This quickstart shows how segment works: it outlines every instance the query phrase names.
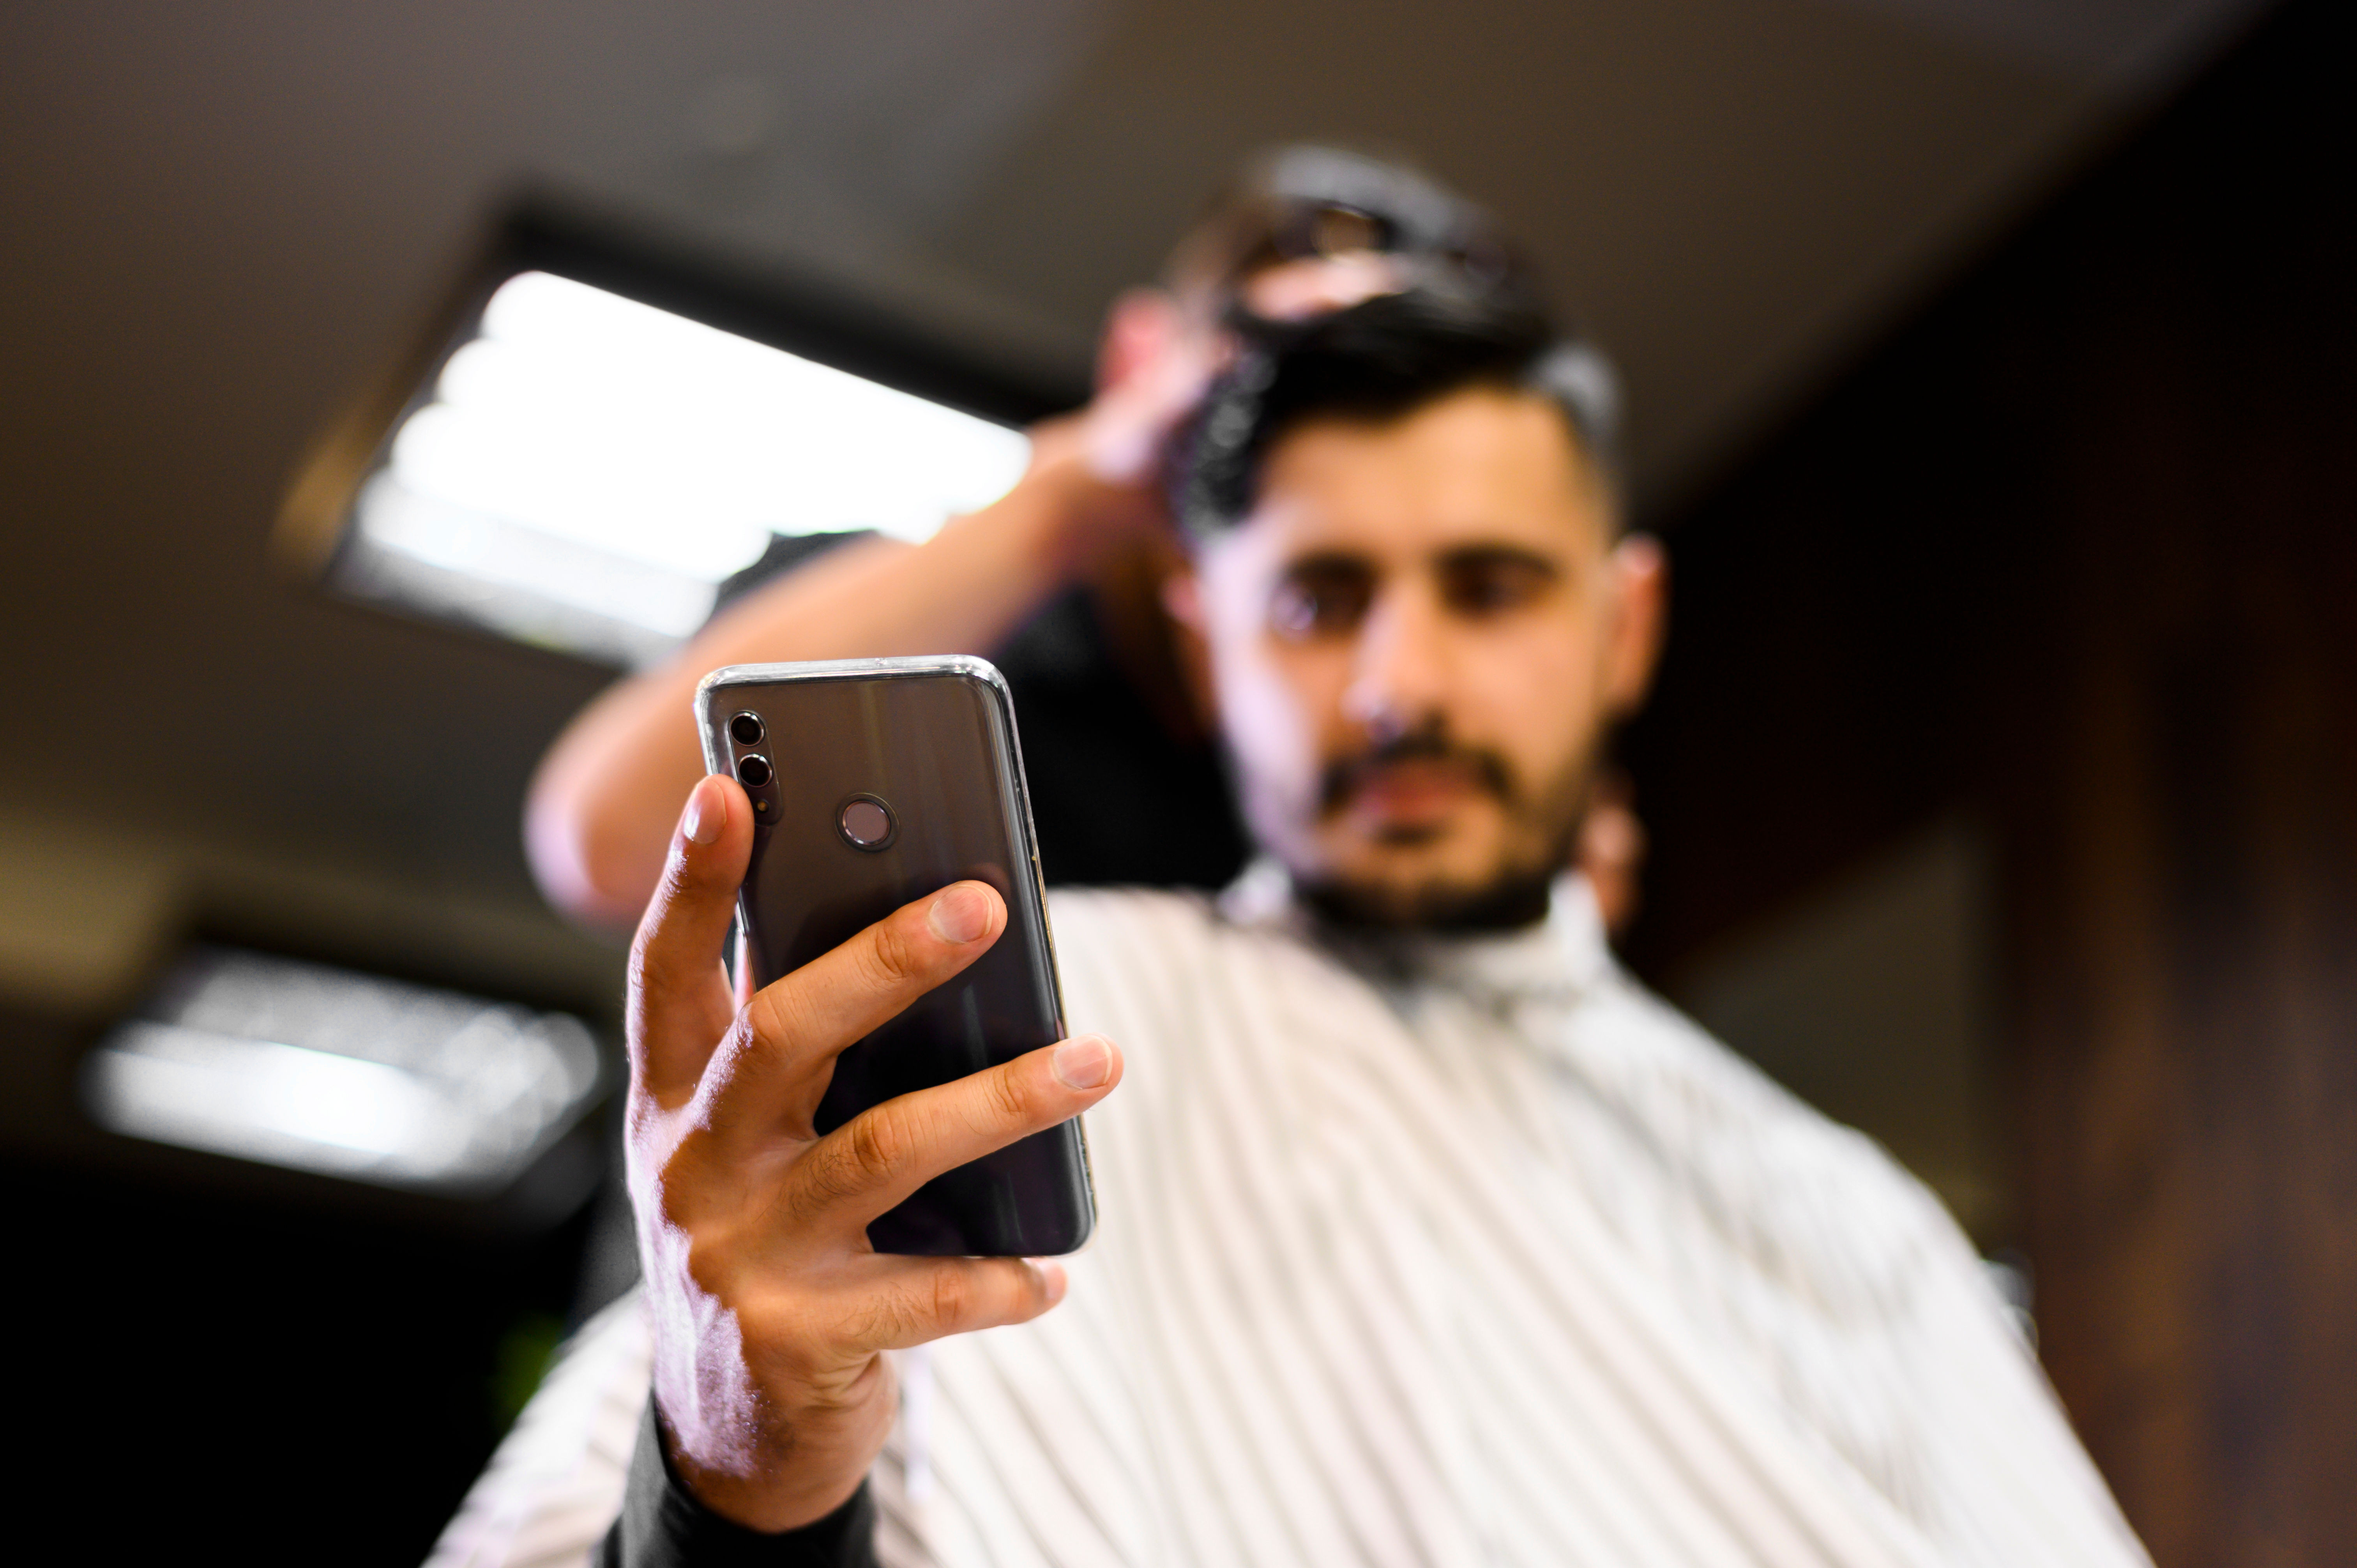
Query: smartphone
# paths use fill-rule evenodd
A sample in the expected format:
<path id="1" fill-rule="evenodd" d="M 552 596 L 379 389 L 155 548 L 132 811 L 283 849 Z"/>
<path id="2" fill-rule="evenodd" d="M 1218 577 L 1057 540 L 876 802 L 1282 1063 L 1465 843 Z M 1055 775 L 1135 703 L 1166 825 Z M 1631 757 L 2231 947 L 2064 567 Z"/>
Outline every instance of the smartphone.
<path id="1" fill-rule="evenodd" d="M 963 878 L 988 882 L 1004 900 L 1009 919 L 999 940 L 968 969 L 841 1054 L 816 1118 L 824 1133 L 883 1101 L 972 1074 L 1064 1037 L 1062 1008 L 1011 698 L 999 671 L 980 658 L 952 656 L 729 666 L 701 682 L 695 705 L 708 767 L 741 781 L 755 809 L 755 846 L 737 904 L 745 956 L 759 986 L 789 974 L 904 905 Z M 930 1255 L 1055 1255 L 1078 1250 L 1092 1233 L 1094 1207 L 1083 1134 L 1077 1118 L 936 1177 L 867 1229 L 880 1252 Z"/>

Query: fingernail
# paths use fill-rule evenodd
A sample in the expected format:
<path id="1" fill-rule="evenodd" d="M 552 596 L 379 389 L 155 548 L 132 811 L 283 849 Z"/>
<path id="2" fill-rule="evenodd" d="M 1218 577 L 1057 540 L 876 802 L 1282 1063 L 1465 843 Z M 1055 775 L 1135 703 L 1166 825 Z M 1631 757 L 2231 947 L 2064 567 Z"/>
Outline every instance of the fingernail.
<path id="1" fill-rule="evenodd" d="M 1052 1070 L 1060 1082 L 1074 1090 L 1087 1090 L 1101 1086 L 1109 1076 L 1112 1058 L 1111 1043 L 1100 1036 L 1090 1035 L 1070 1039 L 1058 1046 L 1051 1058 Z"/>
<path id="2" fill-rule="evenodd" d="M 1031 1264 L 1039 1273 L 1048 1305 L 1052 1307 L 1064 1297 L 1068 1285 L 1068 1278 L 1065 1271 L 1060 1264 L 1043 1260 L 1034 1260 Z"/>
<path id="3" fill-rule="evenodd" d="M 708 844 L 716 840 L 726 822 L 726 806 L 716 774 L 702 779 L 692 792 L 683 817 L 683 830 L 687 839 L 698 844 Z"/>
<path id="4" fill-rule="evenodd" d="M 970 942 L 982 936 L 989 924 L 989 902 L 982 891 L 974 886 L 958 886 L 943 892 L 933 903 L 929 911 L 929 922 L 935 934 L 945 941 L 960 944 Z"/>

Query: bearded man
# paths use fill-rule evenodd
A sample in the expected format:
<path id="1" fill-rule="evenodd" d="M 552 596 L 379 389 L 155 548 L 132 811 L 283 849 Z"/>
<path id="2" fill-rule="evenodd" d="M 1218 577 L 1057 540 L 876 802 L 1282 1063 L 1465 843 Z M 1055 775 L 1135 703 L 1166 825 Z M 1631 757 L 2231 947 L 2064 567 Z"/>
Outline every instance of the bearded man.
<path id="1" fill-rule="evenodd" d="M 822 1137 L 812 1124 L 834 1055 L 986 950 L 1006 916 L 987 886 L 953 884 L 753 996 L 734 994 L 717 958 L 753 836 L 750 808 L 731 779 L 696 782 L 664 850 L 631 965 L 629 1160 L 645 1283 L 582 1333 L 444 1540 L 443 1562 L 1267 1564 L 2099 1565 L 2145 1562 L 1965 1240 L 1931 1196 L 1869 1143 L 1801 1105 L 1634 983 L 1614 964 L 1572 849 L 1606 736 L 1643 694 L 1663 625 L 1660 553 L 1621 524 L 1598 362 L 1525 303 L 1429 274 L 1244 337 L 1177 440 L 1169 499 L 1186 544 L 1163 596 L 1193 649 L 1258 859 L 1223 895 L 1058 889 L 1050 906 L 1073 1039 L 883 1106 Z M 1101 1213 L 1091 1249 L 1063 1262 L 879 1256 L 864 1228 L 932 1175 L 1087 1111 Z M 1016 576 L 1060 549 L 1019 506 L 986 525 L 808 581 L 798 657 L 909 651 L 878 629 L 987 557 Z M 645 746 L 694 747 L 684 702 L 638 736 Z M 587 782 L 571 798 L 586 839 L 597 811 L 645 810 Z M 743 657 L 716 640 L 689 662 Z M 1070 484 L 1125 483 L 1102 465 Z"/>

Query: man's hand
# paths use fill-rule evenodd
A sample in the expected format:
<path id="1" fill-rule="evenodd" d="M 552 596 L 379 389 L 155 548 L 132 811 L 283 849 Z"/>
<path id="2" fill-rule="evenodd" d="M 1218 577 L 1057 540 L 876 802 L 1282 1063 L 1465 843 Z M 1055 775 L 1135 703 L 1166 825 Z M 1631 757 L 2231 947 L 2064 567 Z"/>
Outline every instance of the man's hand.
<path id="1" fill-rule="evenodd" d="M 881 1445 L 896 1409 L 895 1380 L 882 1351 L 1040 1315 L 1062 1295 L 1062 1269 L 1025 1260 L 892 1257 L 873 1252 L 864 1228 L 935 1175 L 1065 1120 L 1102 1100 L 1121 1076 L 1119 1052 L 1104 1038 L 1083 1036 L 951 1084 L 887 1101 L 822 1138 L 812 1126 L 837 1053 L 970 964 L 998 938 L 1007 917 L 998 896 L 983 883 L 961 882 L 902 909 L 737 1006 L 718 957 L 752 843 L 751 810 L 735 781 L 715 775 L 697 784 L 672 842 L 668 865 L 634 942 L 629 992 L 630 1091 L 626 1151 L 655 1343 L 653 1389 L 675 1470 L 707 1508 L 754 1530 L 782 1530 L 822 1518 L 851 1497 Z"/>

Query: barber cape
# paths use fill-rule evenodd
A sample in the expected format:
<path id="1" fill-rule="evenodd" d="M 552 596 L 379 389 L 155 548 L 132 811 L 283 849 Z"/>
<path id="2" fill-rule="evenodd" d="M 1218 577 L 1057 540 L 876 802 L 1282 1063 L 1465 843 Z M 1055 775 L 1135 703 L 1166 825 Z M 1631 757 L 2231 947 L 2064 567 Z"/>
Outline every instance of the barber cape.
<path id="1" fill-rule="evenodd" d="M 1674 1564 L 1688 1568 L 2105 1565 L 2146 1563 L 1971 1249 L 1936 1201 L 1867 1140 L 1813 1113 L 1637 985 L 1610 961 L 1586 885 L 1566 879 L 1543 925 L 1507 936 L 1360 943 L 1318 931 L 1263 865 L 1216 901 L 1152 891 L 1062 891 L 1050 900 L 1070 1025 L 1121 1042 L 1125 1081 L 1087 1121 L 1101 1219 L 1063 1304 L 1038 1322 L 949 1339 L 900 1358 L 902 1415 L 872 1477 L 885 1564 L 1239 1565 Z M 632 1295 L 592 1321 L 544 1386 L 443 1537 L 435 1564 L 583 1563 L 617 1515 L 650 1379 L 648 1333 Z"/>

